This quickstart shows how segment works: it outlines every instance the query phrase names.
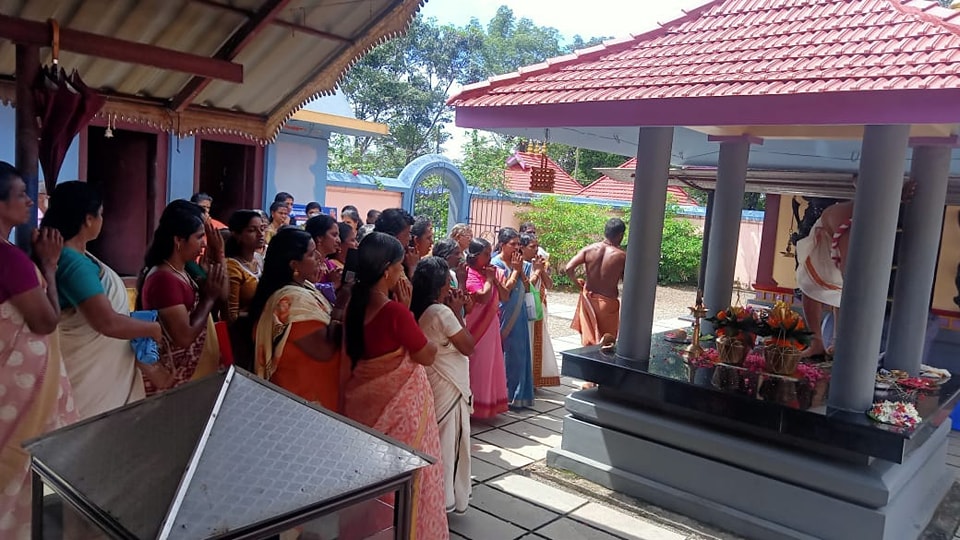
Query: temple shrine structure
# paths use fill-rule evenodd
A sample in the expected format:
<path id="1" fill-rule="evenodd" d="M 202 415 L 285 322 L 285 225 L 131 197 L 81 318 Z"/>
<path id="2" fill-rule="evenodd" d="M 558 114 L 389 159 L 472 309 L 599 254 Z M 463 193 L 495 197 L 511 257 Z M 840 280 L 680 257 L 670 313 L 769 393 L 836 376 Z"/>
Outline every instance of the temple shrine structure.
<path id="1" fill-rule="evenodd" d="M 956 231 L 960 164 L 955 157 L 960 115 L 960 13 L 923 0 L 714 0 L 650 32 L 613 41 L 465 87 L 453 99 L 457 125 L 637 157 L 617 354 L 589 347 L 564 353 L 563 373 L 600 385 L 568 397 L 562 447 L 549 454 L 548 462 L 604 485 L 752 538 L 917 539 L 954 480 L 946 468 L 947 437 L 960 380 L 956 375 L 932 391 L 911 396 L 923 420 L 912 428 L 876 423 L 865 414 L 882 396 L 876 382 L 882 348 L 884 368 L 919 375 L 931 313 L 950 326 L 956 315 L 954 278 L 960 255 Z M 715 167 L 703 288 L 706 308 L 714 313 L 730 304 L 743 196 L 747 187 L 770 194 L 760 266 L 769 293 L 788 296 L 791 260 L 776 261 L 792 195 L 852 198 L 854 207 L 828 393 L 822 401 L 798 398 L 802 389 L 787 377 L 741 374 L 738 385 L 725 384 L 727 368 L 715 366 L 712 379 L 700 380 L 652 332 L 664 199 L 671 167 Z M 925 361 L 957 372 L 948 346 Z M 912 199 L 900 204 L 906 178 L 917 183 Z"/>

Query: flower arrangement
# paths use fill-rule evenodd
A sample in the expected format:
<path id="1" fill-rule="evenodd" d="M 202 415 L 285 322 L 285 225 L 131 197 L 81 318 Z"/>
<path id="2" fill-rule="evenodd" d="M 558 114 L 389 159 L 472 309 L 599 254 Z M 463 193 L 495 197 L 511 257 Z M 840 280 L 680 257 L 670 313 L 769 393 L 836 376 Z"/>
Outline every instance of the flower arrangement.
<path id="1" fill-rule="evenodd" d="M 751 346 L 758 331 L 758 324 L 752 307 L 732 306 L 718 312 L 712 317 L 705 318 L 707 321 L 713 324 L 717 338 L 725 337 L 741 341 L 744 345 Z"/>
<path id="2" fill-rule="evenodd" d="M 798 364 L 796 372 L 801 380 L 805 382 L 811 388 L 815 386 L 820 381 L 826 379 L 826 374 L 819 368 L 811 364 L 801 363 Z"/>
<path id="3" fill-rule="evenodd" d="M 787 304 L 781 301 L 776 303 L 772 309 L 759 317 L 759 335 L 767 337 L 767 345 L 772 345 L 802 350 L 808 346 L 813 334 L 807 330 L 802 317 L 791 309 Z"/>
<path id="4" fill-rule="evenodd" d="M 884 401 L 875 404 L 867 413 L 870 418 L 881 423 L 902 427 L 913 428 L 922 420 L 915 406 L 909 403 L 899 402 Z"/>

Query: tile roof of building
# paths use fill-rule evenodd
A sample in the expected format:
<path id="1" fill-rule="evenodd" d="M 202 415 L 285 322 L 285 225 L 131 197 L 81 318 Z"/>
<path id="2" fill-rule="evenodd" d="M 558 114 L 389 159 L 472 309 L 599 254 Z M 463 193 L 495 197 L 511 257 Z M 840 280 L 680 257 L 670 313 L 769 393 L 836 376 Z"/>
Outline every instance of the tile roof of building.
<path id="1" fill-rule="evenodd" d="M 584 197 L 616 201 L 632 202 L 634 183 L 620 181 L 605 175 L 582 189 L 578 195 Z M 668 186 L 667 191 L 668 196 L 672 196 L 677 205 L 684 206 L 698 206 L 697 202 L 690 197 L 683 189 L 677 186 Z M 636 169 L 636 158 L 631 158 L 617 168 L 628 169 Z"/>
<path id="2" fill-rule="evenodd" d="M 541 157 L 540 153 L 516 152 L 508 161 L 505 170 L 505 182 L 507 191 L 518 193 L 530 193 L 530 172 L 533 167 L 540 167 Z M 553 169 L 555 174 L 553 194 L 574 196 L 578 194 L 584 187 L 554 161 L 547 157 L 547 167 Z"/>
<path id="3" fill-rule="evenodd" d="M 935 1 L 917 0 L 714 0 L 651 32 L 617 40 L 528 67 L 466 87 L 449 102 L 459 108 L 716 97 L 836 93 L 895 90 L 939 90 L 960 88 L 960 11 L 939 7 Z"/>

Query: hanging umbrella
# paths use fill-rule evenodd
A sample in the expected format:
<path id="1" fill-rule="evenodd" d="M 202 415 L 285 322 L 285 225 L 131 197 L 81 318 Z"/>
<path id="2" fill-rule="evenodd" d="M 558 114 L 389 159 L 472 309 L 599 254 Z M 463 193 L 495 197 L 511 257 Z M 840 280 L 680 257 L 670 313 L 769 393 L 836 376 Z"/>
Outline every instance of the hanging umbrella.
<path id="1" fill-rule="evenodd" d="M 40 128 L 39 155 L 40 164 L 44 174 L 47 192 L 53 192 L 66 153 L 75 136 L 83 129 L 104 105 L 105 99 L 85 84 L 75 69 L 68 78 L 64 69 L 58 64 L 59 40 L 59 28 L 56 22 L 51 20 L 54 38 L 53 43 L 53 63 L 49 66 L 42 67 L 33 88 L 36 111 Z"/>

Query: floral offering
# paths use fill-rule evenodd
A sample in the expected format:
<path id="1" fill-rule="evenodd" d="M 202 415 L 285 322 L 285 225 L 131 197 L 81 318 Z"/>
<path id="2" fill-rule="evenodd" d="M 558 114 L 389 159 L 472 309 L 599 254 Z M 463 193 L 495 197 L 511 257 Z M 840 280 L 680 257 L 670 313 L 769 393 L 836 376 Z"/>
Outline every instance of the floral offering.
<path id="1" fill-rule="evenodd" d="M 875 403 L 867 413 L 870 418 L 878 422 L 895 426 L 913 428 L 922 420 L 915 406 L 909 403 L 899 402 L 884 401 L 879 403 Z"/>
<path id="2" fill-rule="evenodd" d="M 795 312 L 784 302 L 777 302 L 774 306 L 766 315 L 761 317 L 760 324 L 761 328 L 760 335 L 767 336 L 767 344 L 782 347 L 787 347 L 802 351 L 809 345 L 812 333 L 807 330 L 801 316 Z"/>
<path id="3" fill-rule="evenodd" d="M 748 371 L 760 373 L 766 371 L 766 361 L 764 355 L 752 352 L 747 355 L 744 366 Z"/>
<path id="4" fill-rule="evenodd" d="M 714 333 L 719 338 L 725 337 L 741 341 L 743 344 L 752 346 L 758 329 L 757 321 L 752 307 L 732 306 L 717 312 L 715 316 L 705 319 L 712 323 L 715 329 Z"/>
<path id="5" fill-rule="evenodd" d="M 813 387 L 820 381 L 826 379 L 825 373 L 819 368 L 811 364 L 800 363 L 797 367 L 797 372 L 798 378 L 804 381 L 808 386 Z"/>
<path id="6" fill-rule="evenodd" d="M 712 348 L 704 349 L 699 356 L 693 357 L 686 359 L 691 368 L 710 368 L 715 366 L 719 361 L 719 354 L 717 350 Z"/>

